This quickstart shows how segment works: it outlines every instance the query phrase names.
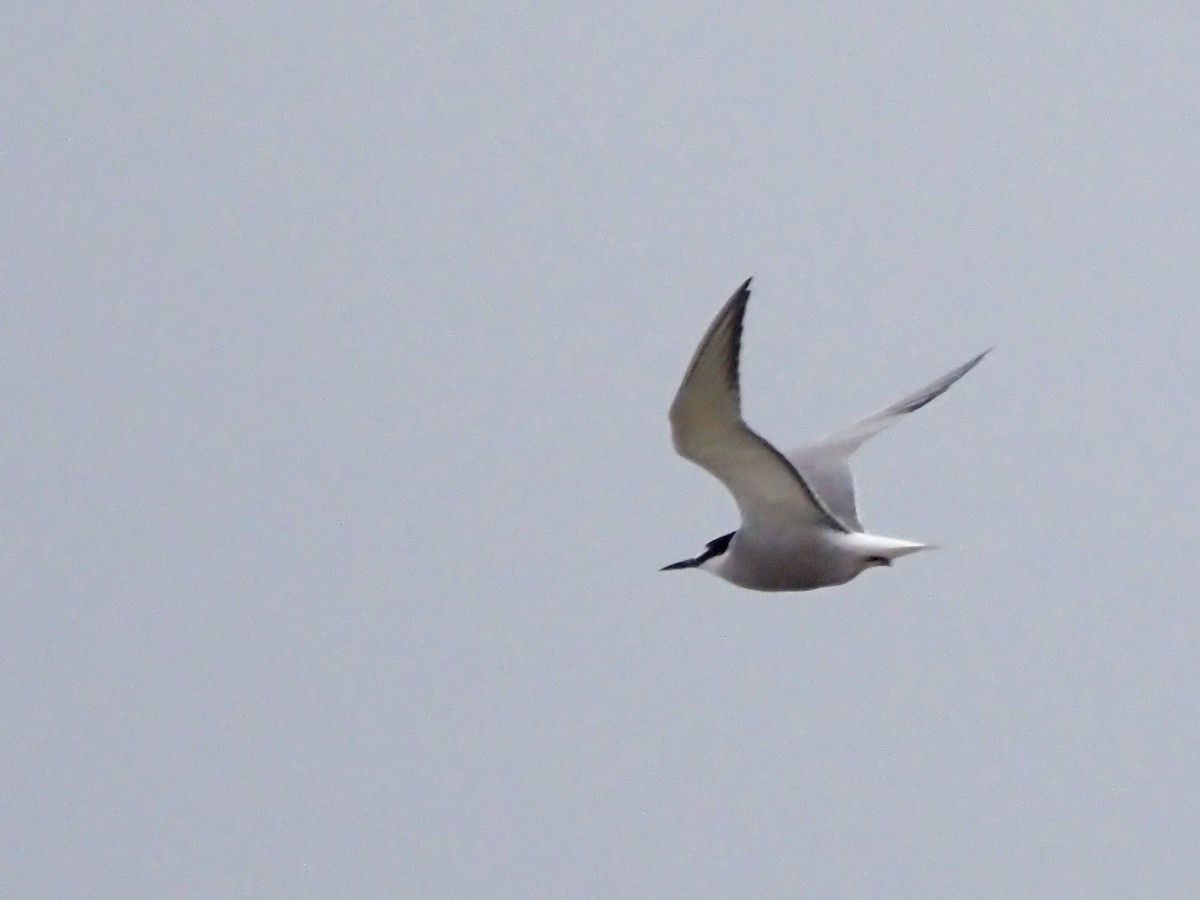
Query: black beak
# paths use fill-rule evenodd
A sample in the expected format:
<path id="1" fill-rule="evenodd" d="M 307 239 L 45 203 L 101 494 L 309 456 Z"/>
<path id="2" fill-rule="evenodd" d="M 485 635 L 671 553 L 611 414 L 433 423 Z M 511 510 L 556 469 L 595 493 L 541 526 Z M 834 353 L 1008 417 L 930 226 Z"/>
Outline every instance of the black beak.
<path id="1" fill-rule="evenodd" d="M 697 560 L 693 559 L 689 559 L 678 562 L 662 567 L 659 571 L 677 570 L 695 567 L 698 565 Z"/>

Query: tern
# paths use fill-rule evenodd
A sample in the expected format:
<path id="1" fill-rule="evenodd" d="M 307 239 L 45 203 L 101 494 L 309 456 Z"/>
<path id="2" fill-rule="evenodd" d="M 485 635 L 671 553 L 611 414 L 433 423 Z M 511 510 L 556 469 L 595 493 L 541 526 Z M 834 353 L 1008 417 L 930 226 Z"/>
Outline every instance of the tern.
<path id="1" fill-rule="evenodd" d="M 751 279 L 747 279 L 720 310 L 697 348 L 671 406 L 669 416 L 675 451 L 721 481 L 733 496 L 743 521 L 737 530 L 709 541 L 701 554 L 664 567 L 662 571 L 700 568 L 744 588 L 762 591 L 802 591 L 843 584 L 871 567 L 891 565 L 894 559 L 933 547 L 931 545 L 866 533 L 858 517 L 850 457 L 867 440 L 944 393 L 988 354 L 991 348 L 914 393 L 828 437 L 785 455 L 747 425 L 741 415 L 739 367 L 740 344 Z"/>

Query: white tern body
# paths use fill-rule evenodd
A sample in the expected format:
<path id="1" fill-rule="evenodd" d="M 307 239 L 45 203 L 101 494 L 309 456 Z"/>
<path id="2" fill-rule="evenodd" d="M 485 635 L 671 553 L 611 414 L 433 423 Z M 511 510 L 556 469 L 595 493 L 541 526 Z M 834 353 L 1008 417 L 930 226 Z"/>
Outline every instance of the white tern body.
<path id="1" fill-rule="evenodd" d="M 939 396 L 983 359 L 988 350 L 920 390 L 826 438 L 785 455 L 748 427 L 741 417 L 739 366 L 740 343 L 744 316 L 750 293 L 749 278 L 718 313 L 694 354 L 669 412 L 674 445 L 679 454 L 712 474 L 731 491 L 743 520 L 739 530 L 710 541 L 703 553 L 664 569 L 702 568 L 740 586 L 761 591 L 798 591 L 843 584 L 871 566 L 889 565 L 896 558 L 925 549 L 931 545 L 866 533 L 859 520 L 849 459 L 864 441 Z"/>

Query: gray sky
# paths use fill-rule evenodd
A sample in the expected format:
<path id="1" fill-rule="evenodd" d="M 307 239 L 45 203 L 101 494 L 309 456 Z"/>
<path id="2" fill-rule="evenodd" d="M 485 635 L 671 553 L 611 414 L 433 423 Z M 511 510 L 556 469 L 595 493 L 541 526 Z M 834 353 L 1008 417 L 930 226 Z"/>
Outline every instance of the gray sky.
<path id="1" fill-rule="evenodd" d="M 0 884 L 17 897 L 1185 897 L 1200 883 L 1200 605 L 1197 600 L 1200 283 L 1200 28 L 1190 4 L 971 9 L 961 4 L 760 4 L 740 13 L 665 2 L 585 10 L 566 4 L 16 4 L 0 34 L 4 116 L 0 336 L 5 501 L 0 507 Z M 816 594 L 753 595 L 701 573 L 656 572 L 737 524 L 724 490 L 671 452 L 664 413 L 695 342 L 719 305 L 748 274 L 756 277 L 743 360 L 748 419 L 787 446 L 889 403 L 993 343 L 998 350 L 951 392 L 863 450 L 856 464 L 869 528 L 946 547 Z"/>

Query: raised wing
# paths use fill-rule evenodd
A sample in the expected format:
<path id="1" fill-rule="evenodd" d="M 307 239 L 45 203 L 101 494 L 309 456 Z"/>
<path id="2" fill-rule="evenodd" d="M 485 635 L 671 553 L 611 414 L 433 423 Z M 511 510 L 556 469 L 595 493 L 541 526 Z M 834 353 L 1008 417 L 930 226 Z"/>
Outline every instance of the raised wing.
<path id="1" fill-rule="evenodd" d="M 828 509 L 853 531 L 864 531 L 856 507 L 855 484 L 847 456 L 835 448 L 827 448 L 818 445 L 789 453 L 787 458 L 797 470 Z"/>
<path id="2" fill-rule="evenodd" d="M 974 367 L 990 352 L 991 347 L 959 367 L 899 401 L 854 423 L 841 431 L 818 442 L 820 446 L 838 446 L 847 457 L 869 438 L 893 424 L 903 416 L 921 408 L 942 394 Z"/>
<path id="3" fill-rule="evenodd" d="M 699 465 L 723 483 L 732 494 L 746 523 L 806 523 L 846 531 L 847 527 L 833 515 L 792 464 L 781 453 L 747 426 L 741 416 L 739 374 L 740 343 L 745 310 L 750 295 L 749 278 L 721 309 L 696 350 L 671 407 L 669 415 L 674 445 L 679 455 Z"/>
<path id="4" fill-rule="evenodd" d="M 855 530 L 863 530 L 856 508 L 854 479 L 849 465 L 849 458 L 866 440 L 893 424 L 905 415 L 919 409 L 939 396 L 974 367 L 990 352 L 990 348 L 966 363 L 903 399 L 813 444 L 788 452 L 787 459 L 801 474 L 819 498 L 835 516 Z"/>

